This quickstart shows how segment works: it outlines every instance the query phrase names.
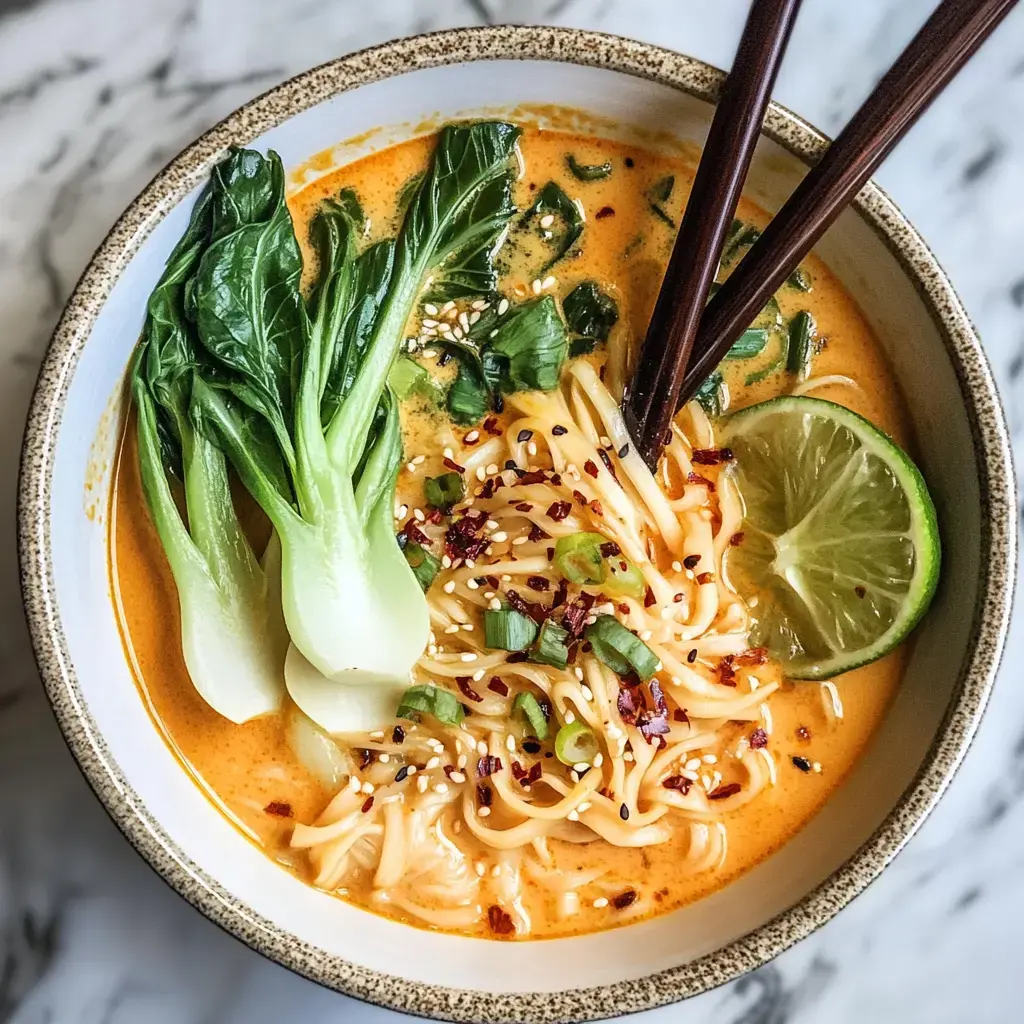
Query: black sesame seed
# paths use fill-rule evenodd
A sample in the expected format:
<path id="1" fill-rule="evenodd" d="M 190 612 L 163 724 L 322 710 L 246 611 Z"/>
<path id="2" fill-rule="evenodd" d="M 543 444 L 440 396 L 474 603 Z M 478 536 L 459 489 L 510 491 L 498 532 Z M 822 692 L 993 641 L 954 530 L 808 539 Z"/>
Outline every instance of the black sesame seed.
<path id="1" fill-rule="evenodd" d="M 517 436 L 517 440 L 519 443 L 523 443 L 529 440 L 533 436 L 533 431 L 529 429 L 522 429 Z"/>
<path id="2" fill-rule="evenodd" d="M 396 725 L 393 730 L 392 737 L 392 741 L 397 744 L 403 744 L 405 737 L 405 729 L 400 725 Z"/>
<path id="3" fill-rule="evenodd" d="M 691 649 L 688 653 L 687 658 L 687 662 L 691 664 L 695 662 L 697 658 L 698 654 L 697 649 Z"/>
<path id="4" fill-rule="evenodd" d="M 617 453 L 617 457 L 620 459 L 624 459 L 628 455 L 629 451 L 629 444 L 627 443 L 622 446 Z"/>
<path id="5" fill-rule="evenodd" d="M 620 805 L 619 814 L 620 818 L 624 821 L 629 820 L 630 813 L 627 805 L 623 803 Z"/>
<path id="6" fill-rule="evenodd" d="M 401 766 L 395 777 L 395 782 L 401 782 L 405 780 L 408 775 L 409 771 L 409 766 Z"/>
<path id="7" fill-rule="evenodd" d="M 808 759 L 801 756 L 792 756 L 791 760 L 794 766 L 803 772 L 807 773 L 812 770 L 812 764 Z"/>
<path id="8" fill-rule="evenodd" d="M 516 470 L 519 468 L 514 460 L 508 459 L 504 464 L 504 470 Z"/>
<path id="9" fill-rule="evenodd" d="M 627 156 L 624 160 L 625 166 L 628 168 L 633 168 L 635 165 L 634 161 L 632 157 Z"/>
<path id="10" fill-rule="evenodd" d="M 567 428 L 559 424 L 557 424 L 552 427 L 552 431 L 551 431 L 554 436 L 561 436 L 567 433 Z"/>
<path id="11" fill-rule="evenodd" d="M 691 570 L 697 566 L 701 559 L 700 554 L 695 554 L 684 557 L 682 565 L 683 564 L 684 568 Z"/>

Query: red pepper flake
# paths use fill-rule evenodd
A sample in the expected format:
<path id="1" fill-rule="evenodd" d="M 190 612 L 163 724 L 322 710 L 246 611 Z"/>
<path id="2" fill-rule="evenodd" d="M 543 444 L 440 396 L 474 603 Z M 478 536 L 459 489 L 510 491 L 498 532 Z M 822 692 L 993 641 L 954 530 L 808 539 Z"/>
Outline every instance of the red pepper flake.
<path id="1" fill-rule="evenodd" d="M 812 770 L 812 764 L 808 759 L 798 755 L 790 757 L 793 765 L 806 774 Z"/>
<path id="2" fill-rule="evenodd" d="M 593 499 L 590 503 L 590 510 L 596 515 L 603 516 L 603 507 L 598 499 Z"/>
<path id="3" fill-rule="evenodd" d="M 433 508 L 425 514 L 425 520 L 433 525 L 439 525 L 443 520 L 443 514 L 438 508 Z"/>
<path id="4" fill-rule="evenodd" d="M 763 664 L 768 661 L 768 653 L 767 648 L 763 647 L 749 649 L 737 655 L 733 656 L 733 663 L 737 665 L 748 666 L 754 666 Z"/>
<path id="5" fill-rule="evenodd" d="M 488 685 L 488 689 L 502 696 L 507 696 L 509 692 L 509 689 L 506 683 L 498 677 L 496 676 L 491 678 Z"/>
<path id="6" fill-rule="evenodd" d="M 745 535 L 743 531 L 740 531 L 733 534 L 730 538 L 730 546 L 738 546 L 742 545 L 745 539 Z"/>
<path id="7" fill-rule="evenodd" d="M 611 558 L 621 554 L 621 548 L 615 541 L 608 541 L 600 545 L 599 550 L 601 555 L 606 558 Z"/>
<path id="8" fill-rule="evenodd" d="M 697 554 L 692 554 L 685 557 L 682 563 L 685 569 L 692 570 L 698 565 L 701 559 L 701 555 Z"/>
<path id="9" fill-rule="evenodd" d="M 465 467 L 458 464 L 448 457 L 444 457 L 443 464 L 448 469 L 461 474 L 465 474 Z"/>
<path id="10" fill-rule="evenodd" d="M 568 591 L 568 582 L 563 578 L 559 580 L 558 586 L 554 595 L 551 607 L 552 612 L 566 602 Z M 548 549 L 552 552 L 549 558 L 553 557 L 553 549 Z"/>
<path id="11" fill-rule="evenodd" d="M 471 677 L 456 677 L 456 683 L 461 693 L 468 699 L 475 702 L 481 702 L 482 698 L 470 685 Z"/>
<path id="12" fill-rule="evenodd" d="M 555 424 L 552 428 L 552 436 L 560 436 L 564 435 L 568 432 L 567 428 L 559 424 Z"/>
<path id="13" fill-rule="evenodd" d="M 374 802 L 374 796 L 370 795 L 363 803 L 361 807 L 361 812 L 365 813 L 369 812 L 373 806 Z"/>
<path id="14" fill-rule="evenodd" d="M 552 473 L 549 480 L 552 486 L 559 487 L 562 483 L 562 479 L 560 474 L 556 473 Z"/>
<path id="15" fill-rule="evenodd" d="M 705 477 L 694 472 L 690 472 L 687 477 L 687 481 L 692 484 L 699 484 L 704 486 L 708 489 L 709 493 L 714 493 L 716 489 L 714 483 Z"/>
<path id="16" fill-rule="evenodd" d="M 549 536 L 538 524 L 533 523 L 528 534 L 528 539 L 532 542 L 538 542 L 549 537 Z"/>
<path id="17" fill-rule="evenodd" d="M 499 757 L 490 755 L 484 755 L 479 760 L 477 766 L 477 776 L 481 778 L 490 776 L 490 775 L 502 770 L 502 763 Z"/>
<path id="18" fill-rule="evenodd" d="M 405 742 L 405 729 L 400 725 L 396 725 L 393 730 L 392 735 L 392 742 L 399 745 Z"/>
<path id="19" fill-rule="evenodd" d="M 607 205 L 600 208 L 595 214 L 595 219 L 603 219 L 616 215 L 613 207 Z"/>
<path id="20" fill-rule="evenodd" d="M 509 935 L 515 933 L 515 927 L 511 916 L 503 909 L 497 905 L 491 905 L 488 909 L 488 923 L 492 932 L 499 935 Z"/>
<path id="21" fill-rule="evenodd" d="M 598 468 L 594 462 L 588 459 L 584 464 L 584 471 L 593 478 L 598 478 Z"/>
<path id="22" fill-rule="evenodd" d="M 679 791 L 683 795 L 687 794 L 692 784 L 690 779 L 680 775 L 673 775 L 663 780 L 662 785 L 666 789 Z"/>
<path id="23" fill-rule="evenodd" d="M 621 614 L 626 615 L 630 614 L 630 609 L 629 605 L 623 602 L 617 605 L 617 609 Z"/>
<path id="24" fill-rule="evenodd" d="M 617 709 L 620 716 L 624 723 L 629 724 L 635 724 L 636 722 L 639 710 L 637 703 L 631 690 L 624 688 L 620 688 L 617 698 Z"/>
<path id="25" fill-rule="evenodd" d="M 750 736 L 749 741 L 751 748 L 756 749 L 762 749 L 767 747 L 769 738 L 767 732 L 762 728 L 756 728 Z"/>
<path id="26" fill-rule="evenodd" d="M 625 909 L 634 903 L 639 896 L 634 889 L 628 889 L 623 892 L 611 898 L 611 905 L 616 909 Z"/>
<path id="27" fill-rule="evenodd" d="M 854 590 L 857 597 L 863 599 L 866 595 L 866 591 L 865 587 L 861 585 L 857 585 Z"/>
<path id="28" fill-rule="evenodd" d="M 656 602 L 655 596 L 650 586 L 647 586 L 644 598 L 644 608 L 651 608 Z"/>
<path id="29" fill-rule="evenodd" d="M 716 465 L 726 462 L 731 461 L 734 457 L 732 450 L 726 447 L 714 449 L 695 449 L 692 454 L 692 462 L 699 465 Z"/>
<path id="30" fill-rule="evenodd" d="M 532 510 L 533 507 L 530 503 L 522 502 L 515 505 L 514 508 L 518 511 L 526 513 Z"/>
<path id="31" fill-rule="evenodd" d="M 555 551 L 554 547 L 548 547 L 546 550 L 546 556 L 548 561 L 552 561 L 554 557 Z"/>
<path id="32" fill-rule="evenodd" d="M 527 770 L 523 768 L 519 761 L 512 761 L 510 765 L 510 769 L 514 780 L 519 781 L 527 779 L 529 774 Z"/>
<path id="33" fill-rule="evenodd" d="M 617 477 L 616 472 L 610 458 L 605 450 L 603 448 L 598 450 L 599 455 L 606 468 L 613 478 L 617 481 Z"/>
<path id="34" fill-rule="evenodd" d="M 500 587 L 500 582 L 497 576 L 489 574 L 482 579 L 494 590 L 498 590 Z"/>
<path id="35" fill-rule="evenodd" d="M 546 513 L 548 517 L 557 522 L 562 521 L 567 518 L 571 511 L 571 503 L 564 501 L 555 501 L 549 507 Z"/>
<path id="36" fill-rule="evenodd" d="M 293 815 L 293 810 L 290 803 L 278 801 L 272 801 L 266 805 L 264 809 L 265 813 L 272 816 L 284 818 L 291 818 Z"/>
<path id="37" fill-rule="evenodd" d="M 547 482 L 547 478 L 542 470 L 535 470 L 530 472 L 520 471 L 517 475 L 517 485 L 525 486 L 530 485 L 539 484 Z"/>
<path id="38" fill-rule="evenodd" d="M 673 603 L 680 603 L 683 601 L 684 597 L 683 593 L 677 592 L 673 597 Z"/>
<path id="39" fill-rule="evenodd" d="M 685 722 L 688 726 L 690 723 L 690 717 L 686 712 L 686 708 L 677 708 L 672 713 L 672 721 L 677 722 Z"/>
<path id="40" fill-rule="evenodd" d="M 805 726 L 802 725 L 797 728 L 796 733 L 797 738 L 805 742 L 809 741 L 811 738 L 810 730 Z"/>
<path id="41" fill-rule="evenodd" d="M 483 807 L 491 807 L 493 799 L 493 792 L 490 786 L 482 783 L 477 785 L 476 794 L 479 805 Z"/>
<path id="42" fill-rule="evenodd" d="M 535 591 L 544 592 L 548 591 L 551 583 L 544 577 L 536 575 L 532 575 L 527 577 L 526 583 L 528 588 Z"/>
<path id="43" fill-rule="evenodd" d="M 733 666 L 733 656 L 727 656 L 723 658 L 718 667 L 719 681 L 722 685 L 733 687 L 737 685 L 735 678 L 735 670 Z"/>
<path id="44" fill-rule="evenodd" d="M 410 518 L 403 527 L 401 533 L 405 535 L 409 541 L 423 545 L 429 545 L 429 539 L 422 531 L 414 518 Z"/>
<path id="45" fill-rule="evenodd" d="M 577 503 L 584 507 L 588 507 L 588 500 L 585 494 L 577 489 L 573 489 L 573 496 Z"/>
<path id="46" fill-rule="evenodd" d="M 587 616 L 596 599 L 594 595 L 584 592 L 567 606 L 563 619 L 562 625 L 574 637 L 578 637 L 582 634 Z"/>
<path id="47" fill-rule="evenodd" d="M 695 577 L 698 584 L 703 585 L 714 583 L 717 578 L 715 572 L 702 572 Z"/>
<path id="48" fill-rule="evenodd" d="M 488 478 L 485 482 L 481 490 L 480 497 L 486 499 L 492 498 L 496 489 L 495 478 Z"/>
<path id="49" fill-rule="evenodd" d="M 493 436 L 498 436 L 502 433 L 497 424 L 498 423 L 497 418 L 492 416 L 484 420 L 483 429 L 489 434 Z"/>
<path id="50" fill-rule="evenodd" d="M 734 795 L 740 791 L 742 787 L 739 783 L 734 782 L 724 785 L 720 785 L 712 792 L 708 794 L 708 800 L 718 800 L 725 799 Z"/>
<path id="51" fill-rule="evenodd" d="M 532 784 L 540 779 L 542 774 L 542 765 L 540 762 L 536 762 L 531 768 L 527 780 L 528 784 Z"/>

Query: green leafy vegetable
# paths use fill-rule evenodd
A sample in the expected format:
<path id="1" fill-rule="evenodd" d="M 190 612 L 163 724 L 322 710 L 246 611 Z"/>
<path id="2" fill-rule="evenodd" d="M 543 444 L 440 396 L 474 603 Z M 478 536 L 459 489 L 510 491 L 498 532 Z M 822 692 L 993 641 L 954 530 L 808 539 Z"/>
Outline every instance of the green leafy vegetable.
<path id="1" fill-rule="evenodd" d="M 444 512 L 448 512 L 452 507 L 463 499 L 465 495 L 465 489 L 463 477 L 460 473 L 452 471 L 436 477 L 427 477 L 424 486 L 425 497 L 428 504 Z"/>
<path id="2" fill-rule="evenodd" d="M 599 744 L 592 730 L 584 722 L 577 721 L 561 726 L 556 735 L 554 746 L 556 757 L 564 764 L 571 766 L 578 764 L 590 765 L 599 751 Z"/>
<path id="3" fill-rule="evenodd" d="M 624 676 L 634 671 L 644 681 L 650 679 L 659 668 L 660 662 L 655 653 L 633 633 L 611 615 L 600 615 L 584 632 L 584 636 L 592 644 L 594 655 L 617 674 Z"/>
<path id="4" fill-rule="evenodd" d="M 441 563 L 431 552 L 418 543 L 409 541 L 404 548 L 404 555 L 417 581 L 424 592 L 428 590 L 440 570 Z"/>
<path id="5" fill-rule="evenodd" d="M 556 182 L 550 181 L 540 190 L 534 203 L 524 214 L 523 223 L 526 224 L 536 217 L 541 219 L 550 214 L 560 226 L 558 230 L 553 227 L 544 229 L 551 231 L 550 244 L 554 250 L 553 255 L 542 265 L 540 272 L 545 273 L 566 255 L 582 234 L 584 226 L 584 216 L 582 206 L 578 200 L 571 199 Z"/>
<path id="6" fill-rule="evenodd" d="M 744 332 L 728 351 L 725 358 L 732 360 L 751 358 L 761 354 L 767 345 L 768 335 L 768 329 L 751 328 Z"/>
<path id="7" fill-rule="evenodd" d="M 606 178 L 612 173 L 612 165 L 610 161 L 606 161 L 600 164 L 580 164 L 572 153 L 566 156 L 566 162 L 570 171 L 577 180 L 589 182 Z"/>
<path id="8" fill-rule="evenodd" d="M 522 691 L 515 697 L 512 707 L 513 714 L 518 713 L 524 718 L 533 735 L 540 740 L 546 739 L 549 732 L 548 722 L 539 702 L 533 694 L 527 691 Z"/>
<path id="9" fill-rule="evenodd" d="M 395 717 L 418 721 L 424 713 L 431 715 L 438 721 L 447 725 L 459 725 L 463 720 L 465 714 L 461 703 L 455 695 L 432 684 L 412 686 L 404 692 Z"/>
<path id="10" fill-rule="evenodd" d="M 193 290 L 196 271 L 210 244 L 215 194 L 209 186 L 196 203 L 187 230 L 169 257 L 163 274 L 149 300 L 142 338 L 129 375 L 136 409 L 138 446 L 142 486 L 151 517 L 165 551 L 178 591 L 183 655 L 191 680 L 202 697 L 219 713 L 237 724 L 279 708 L 283 695 L 282 674 L 286 639 L 274 626 L 269 575 L 260 566 L 235 514 L 224 455 L 192 422 L 192 387 L 205 358 L 186 308 L 186 297 Z M 186 517 L 181 514 L 167 475 L 175 470 L 183 479 Z M 247 192 L 240 197 L 239 217 L 254 207 Z M 277 549 L 273 540 L 267 556 Z"/>
<path id="11" fill-rule="evenodd" d="M 547 618 L 541 626 L 539 635 L 530 655 L 530 660 L 538 663 L 550 665 L 559 668 L 565 668 L 568 662 L 568 649 L 565 644 L 569 636 L 568 631 Z"/>
<path id="12" fill-rule="evenodd" d="M 695 394 L 695 398 L 709 417 L 714 418 L 721 416 L 725 406 L 725 386 L 722 374 L 716 370 L 707 377 Z"/>
<path id="13" fill-rule="evenodd" d="M 813 284 L 809 274 L 799 266 L 790 276 L 787 281 L 788 285 L 802 292 L 809 292 L 813 289 Z"/>
<path id="14" fill-rule="evenodd" d="M 509 651 L 525 651 L 532 645 L 538 635 L 538 627 L 531 618 L 511 608 L 504 608 L 499 610 L 488 609 L 484 613 L 485 646 L 490 649 L 497 649 Z"/>
<path id="15" fill-rule="evenodd" d="M 809 376 L 813 351 L 813 341 L 816 330 L 814 320 L 807 311 L 800 311 L 792 319 L 789 332 L 789 350 L 787 360 L 787 370 L 796 375 L 802 380 Z"/>
<path id="16" fill-rule="evenodd" d="M 597 344 L 606 342 L 619 317 L 617 303 L 593 281 L 585 281 L 575 287 L 563 300 L 562 307 L 570 333 L 576 336 L 571 345 L 569 354 L 573 357 L 591 352 Z"/>
<path id="17" fill-rule="evenodd" d="M 723 265 L 732 264 L 741 254 L 741 250 L 747 249 L 759 239 L 761 231 L 752 225 L 747 225 L 739 220 L 734 220 L 726 243 L 721 261 Z"/>
<path id="18" fill-rule="evenodd" d="M 429 387 L 431 383 L 430 373 L 425 367 L 405 356 L 399 356 L 390 370 L 388 380 L 389 385 L 401 402 L 415 394 L 421 393 Z"/>
<path id="19" fill-rule="evenodd" d="M 648 205 L 654 214 L 672 228 L 676 227 L 675 220 L 664 210 L 664 204 L 671 198 L 675 184 L 675 175 L 667 175 L 653 184 L 647 193 Z"/>

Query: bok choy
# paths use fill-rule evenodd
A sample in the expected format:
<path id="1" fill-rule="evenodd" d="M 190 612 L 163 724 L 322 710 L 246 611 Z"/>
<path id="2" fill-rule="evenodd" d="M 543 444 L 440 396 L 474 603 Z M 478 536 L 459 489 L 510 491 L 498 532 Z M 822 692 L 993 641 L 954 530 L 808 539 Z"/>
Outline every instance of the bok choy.
<path id="1" fill-rule="evenodd" d="M 239 524 L 230 493 L 227 464 L 223 453 L 194 424 L 193 390 L 203 363 L 194 324 L 185 310 L 200 261 L 212 242 L 213 192 L 208 188 L 198 201 L 186 233 L 171 254 L 163 274 L 149 300 L 142 338 L 131 372 L 131 387 L 136 409 L 140 471 L 145 498 L 172 571 L 179 596 L 182 651 L 193 685 L 213 708 L 236 724 L 278 708 L 284 692 L 282 673 L 287 636 L 275 626 L 269 582 Z M 180 510 L 171 481 L 172 474 L 182 478 L 185 518 Z"/>

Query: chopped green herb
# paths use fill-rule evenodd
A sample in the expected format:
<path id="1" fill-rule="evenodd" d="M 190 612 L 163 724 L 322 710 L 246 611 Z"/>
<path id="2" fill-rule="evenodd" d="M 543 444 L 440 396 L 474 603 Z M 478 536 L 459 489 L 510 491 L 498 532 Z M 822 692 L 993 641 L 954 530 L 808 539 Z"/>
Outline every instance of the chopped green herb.
<path id="1" fill-rule="evenodd" d="M 591 644 L 595 655 L 606 665 L 618 674 L 624 676 L 634 671 L 644 681 L 650 679 L 659 668 L 659 660 L 652 650 L 612 615 L 601 615 L 584 631 L 584 636 Z"/>
<path id="2" fill-rule="evenodd" d="M 721 373 L 717 370 L 708 376 L 697 391 L 695 397 L 707 415 L 712 418 L 716 418 L 722 415 L 725 407 L 725 391 L 724 380 Z"/>
<path id="3" fill-rule="evenodd" d="M 613 298 L 601 290 L 595 281 L 585 281 L 575 287 L 563 300 L 562 307 L 570 332 L 576 336 L 569 350 L 572 357 L 591 352 L 597 344 L 606 342 L 611 330 L 618 321 L 618 306 Z"/>
<path id="4" fill-rule="evenodd" d="M 582 234 L 584 226 L 584 217 L 582 207 L 577 200 L 571 199 L 556 182 L 550 181 L 541 189 L 534 203 L 524 214 L 523 223 L 527 223 L 534 217 L 542 218 L 550 214 L 561 223 L 561 229 L 557 231 L 551 229 L 550 243 L 554 250 L 552 257 L 545 262 L 540 272 L 545 272 L 566 255 Z"/>
<path id="5" fill-rule="evenodd" d="M 802 380 L 809 376 L 813 351 L 813 341 L 815 333 L 815 322 L 808 312 L 802 310 L 796 314 L 790 324 L 789 337 L 789 348 L 787 360 L 787 370 L 796 375 Z"/>
<path id="6" fill-rule="evenodd" d="M 444 512 L 449 512 L 452 507 L 464 498 L 465 492 L 463 477 L 460 473 L 452 471 L 436 477 L 427 477 L 424 486 L 424 492 L 427 503 Z"/>
<path id="7" fill-rule="evenodd" d="M 513 714 L 518 712 L 525 720 L 533 735 L 539 740 L 543 740 L 547 738 L 549 731 L 548 723 L 540 704 L 534 695 L 527 691 L 522 691 L 515 697 L 512 707 Z"/>
<path id="8" fill-rule="evenodd" d="M 510 607 L 497 610 L 488 609 L 484 613 L 485 646 L 490 649 L 497 649 L 509 651 L 526 651 L 534 642 L 538 633 L 538 627 L 532 619 Z"/>
<path id="9" fill-rule="evenodd" d="M 667 175 L 653 184 L 647 193 L 648 205 L 652 212 L 672 228 L 676 227 L 675 222 L 662 205 L 669 200 L 674 190 L 675 182 L 675 175 Z"/>
<path id="10" fill-rule="evenodd" d="M 809 292 L 814 288 L 809 274 L 801 268 L 799 266 L 790 276 L 787 281 L 788 285 L 802 292 Z"/>
<path id="11" fill-rule="evenodd" d="M 576 721 L 560 727 L 555 739 L 555 755 L 565 765 L 585 764 L 590 765 L 599 751 L 599 744 L 592 730 L 584 722 Z"/>
<path id="12" fill-rule="evenodd" d="M 456 725 L 464 720 L 464 711 L 461 703 L 455 695 L 432 684 L 412 686 L 404 693 L 395 717 L 419 721 L 422 714 L 429 714 L 443 724 Z"/>
<path id="13" fill-rule="evenodd" d="M 608 177 L 612 172 L 612 165 L 609 161 L 599 164 L 588 165 L 579 163 L 571 152 L 566 159 L 567 165 L 574 177 L 581 181 L 590 182 Z"/>
<path id="14" fill-rule="evenodd" d="M 530 660 L 538 663 L 550 665 L 560 669 L 565 668 L 568 662 L 568 649 L 565 643 L 569 635 L 567 630 L 558 625 L 553 621 L 548 619 L 542 624 L 538 638 L 530 656 Z"/>
<path id="15" fill-rule="evenodd" d="M 412 569 L 413 573 L 424 592 L 428 590 L 440 569 L 440 561 L 428 550 L 418 543 L 410 541 L 405 545 L 404 552 L 407 561 Z"/>
<path id="16" fill-rule="evenodd" d="M 744 332 L 728 351 L 725 358 L 732 360 L 751 358 L 762 353 L 766 346 L 768 338 L 768 329 L 751 328 Z"/>

